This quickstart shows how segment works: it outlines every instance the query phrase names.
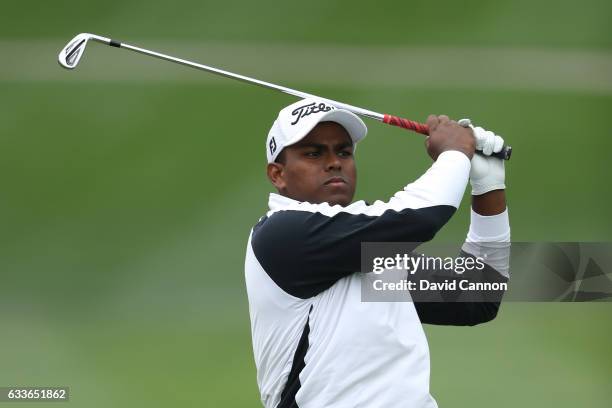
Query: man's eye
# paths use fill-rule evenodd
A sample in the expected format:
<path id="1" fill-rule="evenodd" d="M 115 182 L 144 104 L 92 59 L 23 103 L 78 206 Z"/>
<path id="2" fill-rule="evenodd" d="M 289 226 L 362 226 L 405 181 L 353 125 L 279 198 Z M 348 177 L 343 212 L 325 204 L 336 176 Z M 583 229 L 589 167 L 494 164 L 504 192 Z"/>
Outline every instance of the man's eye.
<path id="1" fill-rule="evenodd" d="M 338 154 L 343 157 L 348 157 L 352 156 L 352 151 L 348 150 L 343 150 L 345 151 L 340 151 Z"/>
<path id="2" fill-rule="evenodd" d="M 310 157 L 317 157 L 321 154 L 317 151 L 309 151 L 311 152 L 307 152 L 306 151 L 305 156 Z"/>

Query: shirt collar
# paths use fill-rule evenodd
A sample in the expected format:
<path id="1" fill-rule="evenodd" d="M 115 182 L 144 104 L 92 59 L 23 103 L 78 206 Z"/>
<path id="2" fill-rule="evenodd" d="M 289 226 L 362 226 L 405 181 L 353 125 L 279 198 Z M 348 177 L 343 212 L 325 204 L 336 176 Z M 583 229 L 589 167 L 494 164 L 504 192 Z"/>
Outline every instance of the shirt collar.
<path id="1" fill-rule="evenodd" d="M 298 201 L 292 199 L 281 195 L 276 193 L 270 193 L 269 197 L 269 201 L 268 203 L 270 211 L 276 211 L 290 206 L 294 204 L 298 203 Z"/>

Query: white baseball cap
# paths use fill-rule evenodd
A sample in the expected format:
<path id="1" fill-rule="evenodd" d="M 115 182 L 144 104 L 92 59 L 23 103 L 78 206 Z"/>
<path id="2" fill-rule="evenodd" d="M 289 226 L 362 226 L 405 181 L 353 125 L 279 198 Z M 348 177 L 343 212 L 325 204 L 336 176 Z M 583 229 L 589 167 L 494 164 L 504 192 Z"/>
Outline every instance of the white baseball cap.
<path id="1" fill-rule="evenodd" d="M 356 115 L 347 110 L 337 108 L 327 100 L 319 98 L 307 98 L 287 106 L 280 111 L 268 134 L 266 145 L 266 151 L 268 163 L 273 163 L 284 148 L 300 141 L 319 123 L 325 121 L 336 122 L 345 128 L 352 140 L 354 145 L 366 136 L 367 128 L 363 121 Z"/>

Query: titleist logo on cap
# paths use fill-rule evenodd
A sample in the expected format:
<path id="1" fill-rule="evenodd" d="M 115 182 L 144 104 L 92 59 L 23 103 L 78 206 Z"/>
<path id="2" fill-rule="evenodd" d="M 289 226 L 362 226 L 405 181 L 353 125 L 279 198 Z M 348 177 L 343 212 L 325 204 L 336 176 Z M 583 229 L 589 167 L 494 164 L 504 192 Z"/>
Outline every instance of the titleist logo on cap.
<path id="1" fill-rule="evenodd" d="M 330 105 L 326 105 L 325 103 L 318 103 L 313 102 L 313 103 L 308 104 L 298 107 L 292 111 L 292 116 L 297 116 L 295 120 L 290 125 L 294 125 L 298 123 L 300 119 L 311 114 L 329 111 L 336 108 Z"/>

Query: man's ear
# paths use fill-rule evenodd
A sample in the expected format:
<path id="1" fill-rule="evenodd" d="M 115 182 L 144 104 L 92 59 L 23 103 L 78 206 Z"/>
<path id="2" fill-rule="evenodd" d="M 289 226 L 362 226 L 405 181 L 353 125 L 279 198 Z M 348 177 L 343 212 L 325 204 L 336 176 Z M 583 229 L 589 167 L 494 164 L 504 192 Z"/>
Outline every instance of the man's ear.
<path id="1" fill-rule="evenodd" d="M 283 177 L 284 166 L 282 163 L 275 162 L 267 164 L 267 175 L 269 179 L 272 183 L 277 189 L 277 190 L 282 191 L 286 187 L 286 183 Z"/>

